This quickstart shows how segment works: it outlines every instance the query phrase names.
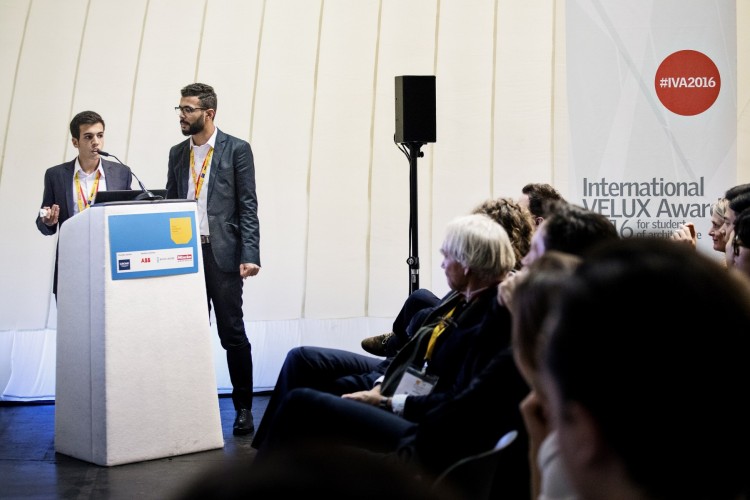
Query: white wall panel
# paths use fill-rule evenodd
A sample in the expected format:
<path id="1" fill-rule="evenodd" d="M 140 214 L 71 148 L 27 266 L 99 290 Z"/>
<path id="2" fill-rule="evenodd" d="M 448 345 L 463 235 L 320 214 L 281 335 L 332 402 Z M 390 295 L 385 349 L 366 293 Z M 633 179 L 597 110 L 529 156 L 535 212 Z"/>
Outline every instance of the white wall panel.
<path id="1" fill-rule="evenodd" d="M 152 0 L 148 4 L 138 63 L 131 115 L 131 127 L 126 161 L 149 188 L 166 186 L 168 155 L 170 147 L 184 140 L 174 108 L 179 104 L 181 88 L 195 81 L 199 62 L 199 52 L 204 21 L 204 1 L 165 0 Z"/>
<path id="2" fill-rule="evenodd" d="M 6 235 L 6 244 L 0 246 L 0 263 L 2 282 L 0 290 L 0 303 L 5 310 L 0 316 L 0 329 L 42 329 L 46 323 L 57 236 L 43 236 L 36 228 L 34 222 L 42 197 L 44 173 L 47 168 L 71 159 L 65 154 L 70 138 L 68 127 L 71 116 L 73 94 L 76 82 L 76 70 L 86 17 L 87 1 L 39 0 L 32 2 L 17 68 L 15 55 L 11 61 L 2 61 L 2 67 L 16 70 L 16 83 L 11 100 L 0 187 L 0 210 L 5 216 L 0 219 L 0 234 Z M 9 20 L 22 21 L 19 16 Z M 3 25 L 7 22 L 3 11 Z"/>
<path id="3" fill-rule="evenodd" d="M 263 19 L 253 120 L 252 144 L 255 160 L 261 234 L 261 273 L 246 283 L 244 295 L 247 318 L 270 320 L 299 319 L 302 315 L 306 277 L 308 229 L 309 179 L 312 119 L 315 100 L 315 76 L 321 2 L 304 0 L 285 0 L 266 3 Z"/>
<path id="4" fill-rule="evenodd" d="M 351 2 L 347 0 L 327 0 L 324 4 L 321 28 L 311 152 L 309 226 L 307 265 L 307 279 L 304 315 L 313 319 L 357 317 L 363 315 L 368 267 L 368 249 L 367 244 L 369 197 L 369 173 L 371 138 L 371 117 L 376 45 L 378 1 L 374 0 Z"/>
<path id="5" fill-rule="evenodd" d="M 521 188 L 528 182 L 548 182 L 558 185 L 554 178 L 551 146 L 552 130 L 550 123 L 552 115 L 554 74 L 552 70 L 553 58 L 556 54 L 554 42 L 554 11 L 547 0 L 532 0 L 525 2 L 500 0 L 498 4 L 497 29 L 494 124 L 494 196 L 509 196 L 515 199 L 520 195 Z"/>
<path id="6" fill-rule="evenodd" d="M 123 2 L 112 0 L 92 1 L 87 12 L 85 30 L 81 44 L 71 114 L 86 110 L 93 110 L 102 115 L 106 125 L 105 142 L 102 149 L 114 155 L 133 168 L 137 176 L 146 183 L 148 165 L 129 164 L 128 141 L 132 125 L 131 111 L 139 52 L 146 6 L 146 0 Z M 66 159 L 72 159 L 77 155 L 77 151 L 68 140 L 66 150 Z"/>

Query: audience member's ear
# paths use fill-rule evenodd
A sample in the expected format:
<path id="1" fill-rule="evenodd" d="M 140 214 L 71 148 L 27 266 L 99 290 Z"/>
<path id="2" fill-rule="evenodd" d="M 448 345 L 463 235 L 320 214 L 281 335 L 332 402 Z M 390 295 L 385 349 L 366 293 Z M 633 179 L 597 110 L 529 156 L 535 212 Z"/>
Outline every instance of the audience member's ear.
<path id="1" fill-rule="evenodd" d="M 564 432 L 560 432 L 558 437 L 561 449 L 569 476 L 574 488 L 580 491 L 587 491 L 595 494 L 594 498 L 607 498 L 610 494 L 614 484 L 620 484 L 628 475 L 621 461 L 604 440 L 599 426 L 587 409 L 575 402 L 571 402 L 566 405 L 563 422 Z M 602 482 L 600 478 L 610 478 L 612 481 Z"/>
<path id="2" fill-rule="evenodd" d="M 580 471 L 584 471 L 592 467 L 599 467 L 609 460 L 609 454 L 605 442 L 602 438 L 598 424 L 587 409 L 576 402 L 570 402 L 566 404 L 562 426 L 566 427 L 559 439 L 565 439 L 568 451 L 567 458 L 570 464 Z"/>

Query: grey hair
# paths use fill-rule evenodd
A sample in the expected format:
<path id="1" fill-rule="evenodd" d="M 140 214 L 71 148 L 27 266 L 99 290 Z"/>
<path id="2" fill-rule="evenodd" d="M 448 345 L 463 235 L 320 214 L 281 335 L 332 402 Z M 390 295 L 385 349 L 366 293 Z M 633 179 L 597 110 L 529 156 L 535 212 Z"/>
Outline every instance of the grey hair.
<path id="1" fill-rule="evenodd" d="M 491 280 L 502 280 L 508 272 L 514 268 L 516 260 L 510 239 L 504 228 L 485 214 L 471 214 L 454 218 L 447 226 L 445 238 L 440 250 L 444 255 L 453 259 L 479 276 Z"/>

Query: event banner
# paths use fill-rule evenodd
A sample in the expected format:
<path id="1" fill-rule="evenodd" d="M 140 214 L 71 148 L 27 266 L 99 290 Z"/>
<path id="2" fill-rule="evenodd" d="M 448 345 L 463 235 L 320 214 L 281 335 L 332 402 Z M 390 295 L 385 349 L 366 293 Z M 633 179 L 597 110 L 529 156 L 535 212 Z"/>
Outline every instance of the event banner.
<path id="1" fill-rule="evenodd" d="M 570 135 L 570 200 L 607 216 L 616 226 L 621 236 L 670 237 L 681 223 L 694 222 L 699 249 L 715 256 L 709 234 L 711 206 L 736 181 L 737 147 L 736 37 L 735 0 L 566 0 L 567 83 Z"/>

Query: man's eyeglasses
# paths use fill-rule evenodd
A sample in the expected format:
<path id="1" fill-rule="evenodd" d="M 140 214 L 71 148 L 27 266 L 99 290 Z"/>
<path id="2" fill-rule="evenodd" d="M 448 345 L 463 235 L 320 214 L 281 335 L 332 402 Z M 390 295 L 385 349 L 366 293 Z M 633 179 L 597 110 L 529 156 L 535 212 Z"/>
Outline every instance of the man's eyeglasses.
<path id="1" fill-rule="evenodd" d="M 737 234 L 735 234 L 732 241 L 733 249 L 734 256 L 739 256 L 739 251 L 740 247 L 744 247 L 745 246 L 739 239 Z"/>
<path id="2" fill-rule="evenodd" d="M 177 115 L 179 116 L 185 114 L 183 115 L 188 115 L 198 110 L 206 110 L 210 108 L 200 107 L 196 107 L 196 108 L 189 106 L 178 106 L 174 108 Z"/>

